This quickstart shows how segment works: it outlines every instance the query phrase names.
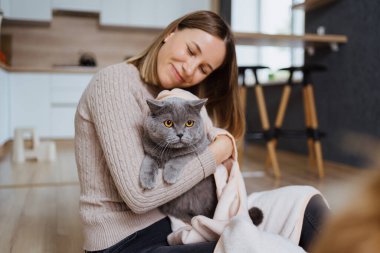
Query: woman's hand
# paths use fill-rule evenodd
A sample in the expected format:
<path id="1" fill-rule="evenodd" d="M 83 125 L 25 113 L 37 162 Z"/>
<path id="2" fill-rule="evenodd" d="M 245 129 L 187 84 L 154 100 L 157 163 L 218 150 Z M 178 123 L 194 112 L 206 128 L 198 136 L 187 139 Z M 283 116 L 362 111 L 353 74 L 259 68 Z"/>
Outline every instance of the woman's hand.
<path id="1" fill-rule="evenodd" d="M 233 143 L 230 138 L 225 135 L 220 135 L 216 137 L 216 139 L 209 145 L 209 149 L 214 155 L 215 160 L 217 165 L 221 164 L 224 161 L 231 157 L 233 150 Z"/>

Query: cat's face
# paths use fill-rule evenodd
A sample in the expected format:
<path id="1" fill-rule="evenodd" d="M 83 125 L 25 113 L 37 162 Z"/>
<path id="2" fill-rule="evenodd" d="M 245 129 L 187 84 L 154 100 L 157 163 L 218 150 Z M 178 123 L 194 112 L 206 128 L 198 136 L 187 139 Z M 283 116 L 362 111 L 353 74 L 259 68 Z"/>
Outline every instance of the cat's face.
<path id="1" fill-rule="evenodd" d="M 181 148 L 189 146 L 198 142 L 203 138 L 205 138 L 205 131 L 203 122 L 200 113 L 202 106 L 206 103 L 207 99 L 197 100 L 191 100 L 191 101 L 178 98 L 169 98 L 163 101 L 153 100 L 146 100 L 151 111 L 151 114 L 146 119 L 144 123 L 144 128 L 146 133 L 153 142 L 162 147 L 175 148 Z"/>

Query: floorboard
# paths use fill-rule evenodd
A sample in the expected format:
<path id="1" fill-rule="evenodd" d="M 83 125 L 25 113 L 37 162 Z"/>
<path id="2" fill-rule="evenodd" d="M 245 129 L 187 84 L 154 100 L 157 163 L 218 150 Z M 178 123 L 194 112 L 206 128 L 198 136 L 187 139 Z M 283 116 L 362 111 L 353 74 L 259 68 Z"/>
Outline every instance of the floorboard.
<path id="1" fill-rule="evenodd" d="M 71 141 L 60 141 L 58 145 L 58 157 L 55 163 L 42 163 L 34 161 L 16 165 L 12 163 L 10 154 L 6 154 L 0 162 L 0 252 L 12 252 L 16 253 L 27 252 L 82 252 L 81 248 L 83 239 L 81 232 L 78 201 L 80 190 L 76 169 L 73 145 Z M 351 167 L 329 162 L 325 163 L 326 177 L 322 180 L 318 179 L 317 175 L 309 166 L 307 157 L 282 151 L 278 153 L 282 175 L 282 179 L 277 179 L 265 172 L 264 165 L 266 154 L 262 147 L 253 145 L 246 145 L 242 168 L 248 193 L 256 191 L 267 190 L 289 185 L 311 185 L 317 188 L 326 196 L 332 208 L 338 207 L 347 200 L 347 196 L 358 175 L 362 174 L 362 171 Z"/>

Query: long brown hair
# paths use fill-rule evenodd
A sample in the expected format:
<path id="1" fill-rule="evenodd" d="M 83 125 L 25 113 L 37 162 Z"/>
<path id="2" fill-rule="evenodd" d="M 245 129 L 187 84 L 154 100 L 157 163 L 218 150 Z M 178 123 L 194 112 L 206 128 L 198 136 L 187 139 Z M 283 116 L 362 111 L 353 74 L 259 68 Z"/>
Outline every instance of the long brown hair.
<path id="1" fill-rule="evenodd" d="M 133 64 L 139 69 L 142 80 L 147 83 L 152 84 L 159 84 L 159 80 L 157 70 L 157 56 L 165 38 L 171 33 L 176 30 L 191 29 L 199 29 L 204 31 L 223 40 L 226 45 L 226 53 L 224 61 L 220 67 L 212 72 L 206 79 L 199 84 L 187 89 L 199 97 L 208 97 L 207 110 L 215 125 L 219 127 L 227 130 L 237 139 L 243 137 L 245 130 L 245 121 L 239 98 L 237 65 L 235 47 L 235 41 L 230 28 L 222 18 L 213 12 L 207 11 L 198 11 L 186 15 L 172 22 L 164 30 L 148 48 L 140 54 L 129 59 L 128 62 Z"/>

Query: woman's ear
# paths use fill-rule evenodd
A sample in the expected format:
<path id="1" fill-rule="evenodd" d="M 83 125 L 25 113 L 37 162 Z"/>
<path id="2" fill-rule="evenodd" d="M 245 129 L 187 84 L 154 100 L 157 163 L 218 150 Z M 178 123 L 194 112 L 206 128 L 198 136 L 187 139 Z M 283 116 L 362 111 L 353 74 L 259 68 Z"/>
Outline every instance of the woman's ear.
<path id="1" fill-rule="evenodd" d="M 169 38 L 173 36 L 175 32 L 170 33 L 164 40 L 164 44 L 165 43 L 167 42 Z"/>

